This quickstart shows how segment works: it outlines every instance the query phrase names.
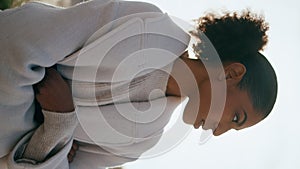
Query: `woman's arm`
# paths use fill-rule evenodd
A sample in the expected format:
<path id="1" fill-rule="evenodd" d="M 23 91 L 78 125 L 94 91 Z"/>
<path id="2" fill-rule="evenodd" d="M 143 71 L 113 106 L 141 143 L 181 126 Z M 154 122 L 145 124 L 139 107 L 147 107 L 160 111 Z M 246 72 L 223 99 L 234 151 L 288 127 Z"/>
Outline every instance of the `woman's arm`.
<path id="1" fill-rule="evenodd" d="M 44 161 L 52 155 L 57 153 L 61 149 L 71 140 L 73 132 L 76 126 L 77 122 L 76 114 L 74 108 L 71 91 L 68 85 L 56 70 L 52 68 L 48 68 L 50 69 L 46 69 L 46 75 L 42 81 L 35 85 L 36 97 L 37 100 L 41 106 L 44 116 L 44 122 L 34 133 L 27 145 L 23 154 L 19 160 L 20 161 L 25 160 L 23 159 L 31 160 L 35 163 Z"/>
<path id="2" fill-rule="evenodd" d="M 35 93 L 36 98 L 40 105 L 42 109 L 48 111 L 64 113 L 73 112 L 74 110 L 74 106 L 73 102 L 72 95 L 70 88 L 68 85 L 57 71 L 53 68 L 46 68 L 46 71 L 44 79 L 38 83 L 34 85 Z"/>
<path id="3" fill-rule="evenodd" d="M 56 70 L 52 68 L 46 69 L 45 77 L 42 81 L 35 85 L 36 99 L 41 106 L 44 117 L 44 123 L 39 126 L 36 130 L 25 135 L 14 148 L 7 158 L 8 169 L 28 169 L 32 168 L 43 169 L 69 169 L 69 166 L 67 157 L 72 145 L 73 141 L 72 139 L 74 130 L 77 124 L 77 117 L 75 112 L 70 89 L 68 85 Z"/>
<path id="4" fill-rule="evenodd" d="M 0 44 L 1 48 L 0 53 L 0 93 L 1 91 L 0 100 L 0 115 L 1 119 L 7 119 L 8 116 L 10 120 L 1 121 L 0 126 L 0 141 L 5 143 L 0 146 L 0 157 L 6 156 L 10 151 L 11 157 L 16 157 L 14 153 L 24 144 L 28 143 L 28 136 L 32 140 L 36 136 L 32 136 L 28 132 L 38 127 L 33 119 L 34 111 L 34 96 L 32 86 L 43 78 L 45 72 L 44 67 L 48 67 L 55 64 L 66 56 L 79 49 L 93 33 L 107 23 L 124 15 L 129 15 L 134 7 L 120 6 L 118 1 L 104 0 L 99 1 L 92 1 L 67 9 L 57 8 L 43 4 L 35 3 L 26 4 L 19 8 L 2 11 L 0 14 Z M 154 7 L 145 4 L 145 9 L 141 8 L 141 10 L 131 12 L 150 12 Z M 57 155 L 63 154 L 70 142 Z M 46 128 L 41 126 L 38 129 L 42 131 Z M 15 163 L 14 158 L 11 158 L 11 163 Z M 50 111 L 51 115 L 57 115 Z M 44 164 L 50 166 L 48 162 Z M 14 169 L 19 167 L 13 166 Z"/>
<path id="5" fill-rule="evenodd" d="M 30 131 L 36 128 L 38 124 L 33 119 L 34 113 L 34 93 L 32 89 L 32 85 L 42 80 L 45 74 L 45 68 L 55 64 L 66 56 L 75 51 L 82 46 L 92 33 L 98 29 L 112 18 L 110 14 L 117 5 L 108 1 L 93 1 L 86 3 L 67 9 L 60 8 L 38 3 L 28 3 L 19 8 L 11 9 L 0 12 L 0 44 L 1 48 L 0 53 L 0 111 L 0 119 L 9 119 L 1 121 L 0 126 L 0 157 L 8 155 L 19 140 Z M 107 15 L 100 18 L 105 12 Z"/>

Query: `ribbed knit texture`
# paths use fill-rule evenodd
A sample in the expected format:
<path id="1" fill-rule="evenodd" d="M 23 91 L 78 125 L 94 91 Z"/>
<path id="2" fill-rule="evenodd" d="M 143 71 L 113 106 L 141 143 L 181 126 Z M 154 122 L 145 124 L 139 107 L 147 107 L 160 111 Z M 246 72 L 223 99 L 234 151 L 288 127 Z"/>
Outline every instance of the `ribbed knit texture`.
<path id="1" fill-rule="evenodd" d="M 43 110 L 45 121 L 35 132 L 29 142 L 24 152 L 23 157 L 25 159 L 41 162 L 45 160 L 47 156 L 51 156 L 51 154 L 54 154 L 62 148 L 72 137 L 75 128 L 78 122 L 77 117 L 75 111 L 67 113 L 60 113 Z"/>
<path id="2" fill-rule="evenodd" d="M 12 169 L 36 168 L 43 169 L 69 169 L 66 157 L 72 142 L 72 133 L 76 124 L 72 119 L 76 117 L 74 112 L 69 114 L 61 114 L 44 111 L 45 119 L 45 123 L 38 127 L 33 119 L 35 111 L 33 104 L 34 96 L 32 85 L 40 81 L 44 76 L 44 67 L 48 67 L 57 63 L 82 47 L 92 34 L 105 25 L 116 19 L 134 14 L 134 16 L 123 21 L 130 24 L 135 30 L 146 26 L 147 30 L 158 33 L 158 35 L 169 35 L 167 36 L 149 36 L 143 41 L 149 46 L 144 46 L 145 48 L 157 48 L 169 51 L 171 53 L 179 56 L 187 47 L 183 42 L 188 41 L 188 35 L 179 29 L 171 20 L 167 15 L 157 16 L 147 15 L 142 12 L 155 12 L 162 13 L 159 9 L 153 5 L 141 2 L 100 0 L 86 2 L 68 9 L 58 9 L 54 7 L 38 3 L 28 3 L 19 8 L 12 9 L 1 12 L 0 22 L 1 28 L 0 39 L 0 43 L 2 47 L 0 63 L 1 67 L 0 76 L 1 81 L 0 86 L 1 91 L 0 100 L 1 119 L 5 119 L 0 124 L 1 128 L 0 135 L 0 158 L 8 156 L 8 162 Z M 106 58 L 117 56 L 121 61 L 124 57 L 123 53 L 129 53 L 135 50 L 142 50 L 139 46 L 134 45 L 142 39 L 137 37 L 133 41 L 129 40 L 124 44 L 122 48 L 116 48 L 117 51 L 111 50 L 113 55 L 107 55 Z M 109 78 L 113 73 L 116 67 L 115 62 L 108 62 L 104 65 L 108 68 L 105 74 Z M 151 65 L 150 60 L 156 60 L 150 57 L 138 60 L 131 65 L 143 64 Z M 18 162 L 20 158 L 31 160 L 38 161 L 39 165 L 30 166 L 25 162 Z M 120 28 L 118 34 L 122 37 L 128 33 Z M 107 165 L 106 160 L 111 158 L 108 156 L 102 161 L 102 166 Z M 103 46 L 99 45 L 100 49 L 112 49 L 111 46 Z M 19 149 L 23 152 L 21 157 L 17 155 Z M 99 78 L 99 82 L 108 82 L 103 78 Z M 118 36 L 111 42 L 119 42 Z M 114 159 L 114 163 L 120 162 L 120 159 Z M 118 24 L 112 24 L 116 26 L 113 30 L 117 30 Z M 161 63 L 170 63 L 162 59 Z M 29 139 L 31 135 L 30 130 L 35 134 Z M 147 22 L 142 18 L 151 19 Z M 68 79 L 73 79 L 73 73 Z M 79 99 L 85 100 L 79 94 Z M 133 18 L 136 22 L 130 23 Z M 78 158 L 78 163 L 83 164 Z M 139 93 L 144 89 L 140 88 Z M 128 65 L 128 70 L 132 66 Z M 149 88 L 153 85 L 149 83 Z M 63 145 L 68 141 L 67 145 Z M 41 162 L 47 160 L 46 163 Z M 57 154 L 54 153 L 59 150 Z"/>
<path id="3" fill-rule="evenodd" d="M 43 110 L 44 117 L 45 121 L 35 132 L 28 144 L 24 152 L 22 161 L 26 160 L 29 161 L 41 162 L 45 160 L 49 157 L 54 154 L 62 148 L 72 137 L 73 133 L 78 121 L 76 115 L 75 111 L 68 113 L 60 113 Z M 101 101 L 105 103 L 113 103 L 112 95 L 110 90 L 114 90 L 114 95 L 118 97 L 118 102 L 135 101 L 148 100 L 160 97 L 163 97 L 166 89 L 166 86 L 169 75 L 161 70 L 156 70 L 141 77 L 134 78 L 130 83 L 128 83 L 121 85 L 113 85 L 110 83 L 104 83 L 98 84 L 97 91 L 100 100 L 98 100 L 100 105 L 103 104 Z M 95 87 L 90 84 L 81 85 L 82 89 L 86 92 L 87 87 Z M 160 90 L 160 92 L 153 92 L 155 88 L 155 90 Z M 129 97 L 124 97 L 124 95 L 127 96 L 129 95 Z"/>
<path id="4" fill-rule="evenodd" d="M 96 100 L 98 106 L 109 104 L 113 104 L 129 102 L 137 102 L 146 101 L 154 99 L 165 96 L 166 88 L 169 76 L 168 74 L 162 70 L 155 70 L 142 76 L 138 76 L 130 81 L 123 82 L 109 83 L 80 82 L 78 81 L 69 81 L 70 86 L 72 86 L 73 92 L 74 102 L 80 105 L 89 106 L 94 105 Z M 170 67 L 174 64 L 170 64 L 165 67 Z"/>

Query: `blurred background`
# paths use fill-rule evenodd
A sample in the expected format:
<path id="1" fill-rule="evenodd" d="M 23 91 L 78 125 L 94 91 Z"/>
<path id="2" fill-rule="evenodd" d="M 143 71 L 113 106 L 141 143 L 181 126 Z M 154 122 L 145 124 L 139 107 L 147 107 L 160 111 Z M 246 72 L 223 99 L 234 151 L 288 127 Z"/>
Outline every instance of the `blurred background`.
<path id="1" fill-rule="evenodd" d="M 240 131 L 231 131 L 219 137 L 214 137 L 205 144 L 201 146 L 197 144 L 201 131 L 193 130 L 183 142 L 168 152 L 159 156 L 148 159 L 141 159 L 135 162 L 124 164 L 123 169 L 150 169 L 159 168 L 180 169 L 184 168 L 227 169 L 300 169 L 300 135 L 299 128 L 300 113 L 299 109 L 300 85 L 299 67 L 300 61 L 300 1 L 294 0 L 207 0 L 141 0 L 155 4 L 170 15 L 178 17 L 190 23 L 195 19 L 201 16 L 208 11 L 220 11 L 224 10 L 235 11 L 240 11 L 247 8 L 257 13 L 264 15 L 270 26 L 269 34 L 269 42 L 264 52 L 265 55 L 273 65 L 277 74 L 279 82 L 279 90 L 278 99 L 273 111 L 264 121 L 257 125 L 248 129 Z M 21 5 L 30 0 L 0 0 L 0 9 L 4 9 Z M 60 6 L 67 7 L 82 1 L 83 0 L 42 0 L 45 2 Z"/>

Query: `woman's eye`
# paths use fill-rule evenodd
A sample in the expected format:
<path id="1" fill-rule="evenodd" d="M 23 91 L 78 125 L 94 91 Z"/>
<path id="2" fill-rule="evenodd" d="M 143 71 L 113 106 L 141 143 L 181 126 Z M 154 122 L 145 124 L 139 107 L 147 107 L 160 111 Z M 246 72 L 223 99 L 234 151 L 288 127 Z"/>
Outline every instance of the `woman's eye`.
<path id="1" fill-rule="evenodd" d="M 232 121 L 233 122 L 234 122 L 238 123 L 239 119 L 238 113 L 237 115 L 236 113 Z"/>

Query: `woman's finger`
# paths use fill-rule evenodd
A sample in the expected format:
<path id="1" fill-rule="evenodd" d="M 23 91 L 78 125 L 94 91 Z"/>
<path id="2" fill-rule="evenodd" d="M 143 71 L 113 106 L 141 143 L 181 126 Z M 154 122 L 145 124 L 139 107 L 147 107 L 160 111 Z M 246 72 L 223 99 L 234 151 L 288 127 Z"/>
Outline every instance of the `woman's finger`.
<path id="1" fill-rule="evenodd" d="M 69 153 L 71 155 L 74 157 L 76 153 L 76 150 L 72 149 L 71 149 Z"/>
<path id="2" fill-rule="evenodd" d="M 72 147 L 72 148 L 77 151 L 79 147 L 78 144 L 77 145 L 74 141 Z"/>
<path id="3" fill-rule="evenodd" d="M 73 160 L 73 156 L 69 154 L 68 153 L 67 159 L 68 157 L 68 161 L 70 164 Z"/>

